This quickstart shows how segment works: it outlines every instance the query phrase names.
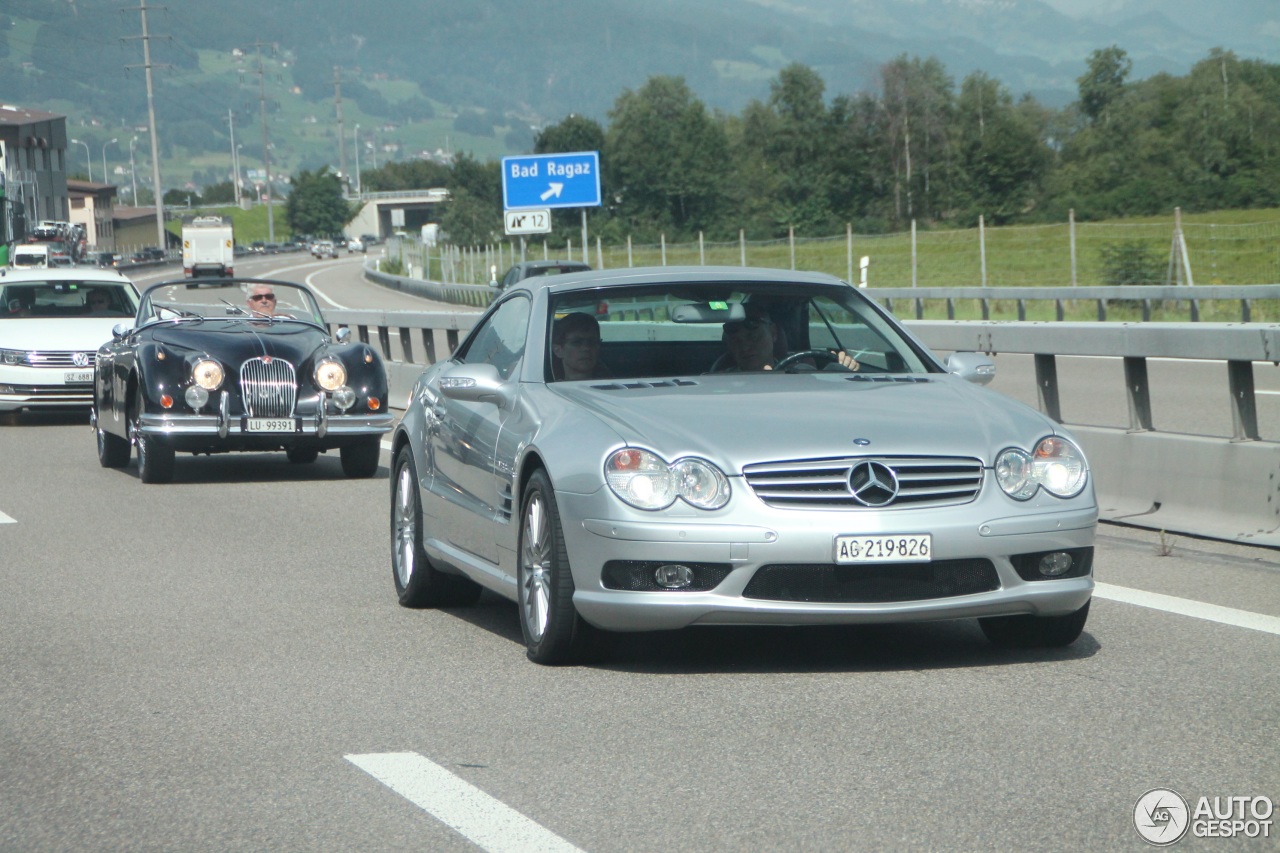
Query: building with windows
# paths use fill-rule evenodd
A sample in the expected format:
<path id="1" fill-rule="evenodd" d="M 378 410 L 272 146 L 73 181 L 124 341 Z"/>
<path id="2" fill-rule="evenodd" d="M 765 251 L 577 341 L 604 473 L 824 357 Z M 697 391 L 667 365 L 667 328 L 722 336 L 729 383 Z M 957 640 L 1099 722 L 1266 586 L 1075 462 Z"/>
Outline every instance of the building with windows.
<path id="1" fill-rule="evenodd" d="M 0 103 L 0 174 L 4 182 L 4 196 L 13 214 L 19 211 L 29 227 L 42 220 L 71 221 L 66 174 L 66 151 L 67 145 L 66 116 Z"/>
<path id="2" fill-rule="evenodd" d="M 70 211 L 69 221 L 84 227 L 89 249 L 97 251 L 116 251 L 116 234 L 114 221 L 117 186 L 70 179 L 67 182 Z"/>

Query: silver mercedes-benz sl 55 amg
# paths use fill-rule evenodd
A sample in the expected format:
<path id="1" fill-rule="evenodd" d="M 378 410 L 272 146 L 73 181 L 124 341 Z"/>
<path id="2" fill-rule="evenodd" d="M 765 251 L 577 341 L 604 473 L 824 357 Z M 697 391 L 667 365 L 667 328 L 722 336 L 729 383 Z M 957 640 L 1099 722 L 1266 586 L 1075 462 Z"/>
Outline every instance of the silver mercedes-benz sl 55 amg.
<path id="1" fill-rule="evenodd" d="M 671 267 L 587 272 L 530 279 L 503 291 L 450 358 L 423 371 L 393 437 L 390 527 L 393 578 L 400 603 L 411 608 L 474 604 L 484 587 L 516 602 L 529 658 L 546 665 L 599 658 L 612 632 L 678 629 L 694 625 L 819 625 L 977 618 L 989 640 L 1006 646 L 1063 646 L 1080 637 L 1089 609 L 1097 506 L 1087 463 L 1076 441 L 1052 419 L 987 388 L 995 365 L 982 353 L 953 353 L 943 362 L 860 290 L 826 274 L 749 268 Z"/>

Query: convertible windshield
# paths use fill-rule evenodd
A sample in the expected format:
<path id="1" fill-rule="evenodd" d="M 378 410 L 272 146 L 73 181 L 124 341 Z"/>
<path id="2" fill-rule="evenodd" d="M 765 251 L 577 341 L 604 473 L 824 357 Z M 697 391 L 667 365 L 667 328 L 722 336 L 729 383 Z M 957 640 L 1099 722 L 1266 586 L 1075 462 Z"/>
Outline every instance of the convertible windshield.
<path id="1" fill-rule="evenodd" d="M 309 291 L 302 287 L 284 282 L 248 280 L 209 284 L 203 279 L 199 281 L 170 282 L 154 286 L 145 293 L 138 314 L 138 324 L 181 318 L 252 318 L 260 320 L 272 318 L 303 320 L 319 324 L 323 322 L 317 303 Z"/>
<path id="2" fill-rule="evenodd" d="M 22 318 L 103 317 L 132 317 L 137 307 L 137 298 L 132 287 L 123 283 L 58 279 L 50 281 L 26 281 L 0 286 L 0 319 Z"/>
<path id="3" fill-rule="evenodd" d="M 603 288 L 569 292 L 552 296 L 546 375 L 549 381 L 576 378 L 637 378 L 778 370 L 797 372 L 838 368 L 836 354 L 842 350 L 857 361 L 857 369 L 864 373 L 926 373 L 938 368 L 868 301 L 851 287 L 820 284 L 671 284 L 630 288 Z"/>

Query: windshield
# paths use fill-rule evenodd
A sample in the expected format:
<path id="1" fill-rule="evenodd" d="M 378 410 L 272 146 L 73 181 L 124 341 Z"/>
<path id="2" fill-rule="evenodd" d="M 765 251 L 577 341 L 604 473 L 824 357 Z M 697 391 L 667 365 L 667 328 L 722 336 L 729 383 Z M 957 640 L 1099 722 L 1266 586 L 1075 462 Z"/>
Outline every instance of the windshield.
<path id="1" fill-rule="evenodd" d="M 28 317 L 41 318 L 70 317 L 133 317 L 137 308 L 138 298 L 133 287 L 125 282 L 105 282 L 78 280 L 29 281 L 0 286 L 0 319 Z"/>
<path id="2" fill-rule="evenodd" d="M 896 325 L 854 289 L 843 284 L 670 284 L 577 291 L 552 296 L 546 376 L 549 381 L 571 378 L 643 378 L 781 369 L 798 372 L 831 369 L 841 349 L 857 361 L 860 373 L 925 373 L 938 369 L 927 355 L 898 331 Z"/>
<path id="3" fill-rule="evenodd" d="M 206 280 L 163 283 L 147 289 L 138 312 L 137 324 L 181 318 L 243 318 L 299 320 L 322 324 L 323 320 L 318 306 L 312 294 L 304 287 L 283 282 L 255 280 L 235 280 L 210 284 Z"/>

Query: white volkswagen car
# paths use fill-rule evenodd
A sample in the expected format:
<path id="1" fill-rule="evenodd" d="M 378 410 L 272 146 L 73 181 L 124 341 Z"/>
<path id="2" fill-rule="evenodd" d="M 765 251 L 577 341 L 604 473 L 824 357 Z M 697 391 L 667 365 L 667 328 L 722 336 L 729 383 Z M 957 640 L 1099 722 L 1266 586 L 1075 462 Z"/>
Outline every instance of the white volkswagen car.
<path id="1" fill-rule="evenodd" d="M 0 417 L 11 418 L 20 410 L 88 409 L 92 403 L 94 353 L 112 337 L 112 328 L 120 322 L 129 322 L 137 310 L 139 295 L 132 282 L 118 271 L 83 268 L 0 270 Z"/>

